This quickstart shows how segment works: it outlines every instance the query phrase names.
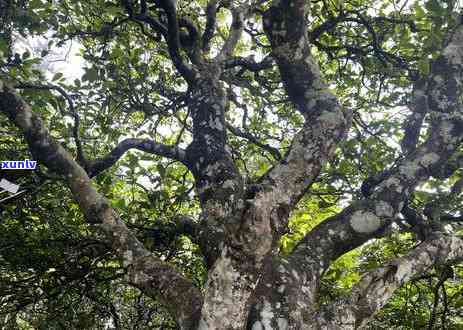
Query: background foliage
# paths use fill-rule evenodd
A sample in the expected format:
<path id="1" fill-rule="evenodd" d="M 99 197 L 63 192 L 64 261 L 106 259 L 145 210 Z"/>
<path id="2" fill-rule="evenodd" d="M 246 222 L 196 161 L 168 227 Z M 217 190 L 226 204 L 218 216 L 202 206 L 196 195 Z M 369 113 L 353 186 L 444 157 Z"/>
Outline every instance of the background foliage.
<path id="1" fill-rule="evenodd" d="M 158 142 L 183 146 L 191 141 L 191 123 L 187 117 L 187 87 L 173 68 L 165 46 L 160 37 L 141 24 L 131 21 L 117 2 L 100 0 L 79 1 L 5 0 L 0 3 L 0 74 L 16 84 L 27 101 L 46 121 L 51 132 L 75 156 L 81 151 L 92 160 L 107 153 L 122 139 L 128 137 L 148 137 Z M 346 106 L 354 109 L 354 123 L 349 136 L 311 190 L 311 198 L 304 198 L 292 216 L 290 230 L 281 241 L 281 250 L 288 253 L 311 228 L 339 210 L 350 200 L 359 198 L 356 192 L 365 180 L 388 167 L 401 156 L 402 123 L 408 112 L 405 106 L 410 99 L 410 83 L 429 72 L 428 59 L 434 58 L 445 43 L 445 32 L 456 23 L 457 2 L 432 0 L 407 2 L 354 0 L 342 1 L 312 1 L 310 36 L 314 46 L 313 51 L 332 90 Z M 36 172 L 1 172 L 2 176 L 21 185 L 27 191 L 18 197 L 0 204 L 0 327 L 8 329 L 102 329 L 110 327 L 123 329 L 176 328 L 161 306 L 124 282 L 124 267 L 114 259 L 104 241 L 90 233 L 76 205 L 60 180 L 40 167 Z M 196 244 L 188 237 L 175 235 L 174 220 L 180 214 L 198 215 L 199 210 L 191 175 L 183 165 L 141 152 L 130 152 L 112 168 L 94 178 L 97 188 L 108 197 L 127 223 L 150 250 L 175 265 L 201 286 L 205 280 L 205 266 Z M 227 117 L 232 155 L 248 181 L 252 182 L 267 170 L 288 149 L 289 139 L 302 124 L 302 119 L 290 108 L 275 67 L 253 72 L 232 67 L 224 75 L 231 101 Z M 463 328 L 463 269 L 460 265 L 430 270 L 401 289 L 371 325 L 372 329 Z M 387 260 L 405 253 L 420 241 L 415 232 L 400 234 L 393 230 L 383 239 L 372 242 L 340 258 L 323 276 L 323 299 L 328 301 L 344 294 L 364 273 Z M 462 169 L 449 177 L 435 178 L 418 189 L 411 203 L 419 211 L 436 202 L 449 213 L 461 217 L 462 196 L 449 196 L 450 189 L 463 175 Z M 237 56 L 261 59 L 269 54 L 268 41 L 263 34 L 260 19 L 257 13 L 245 29 L 246 33 L 236 52 Z M 23 139 L 4 117 L 0 117 L 0 160 L 31 159 Z M 83 61 L 83 74 L 73 77 L 69 70 L 54 72 L 41 70 L 54 52 L 65 56 L 73 43 Z M 204 0 L 178 2 L 179 10 L 202 27 L 205 23 Z M 224 10 L 219 12 L 219 37 L 213 39 L 212 50 L 216 49 L 226 36 L 231 14 Z M 39 50 L 24 48 L 25 40 L 45 40 L 45 47 Z M 458 226 L 449 226 L 445 230 L 458 230 Z"/>

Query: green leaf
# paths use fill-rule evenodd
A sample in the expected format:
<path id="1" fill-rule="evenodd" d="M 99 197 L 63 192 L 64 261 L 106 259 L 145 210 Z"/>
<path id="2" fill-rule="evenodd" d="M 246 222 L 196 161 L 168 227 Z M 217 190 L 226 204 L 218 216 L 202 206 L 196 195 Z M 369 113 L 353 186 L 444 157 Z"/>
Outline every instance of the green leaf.
<path id="1" fill-rule="evenodd" d="M 25 51 L 22 55 L 22 59 L 24 60 L 28 59 L 31 55 L 32 54 L 28 51 Z"/>
<path id="2" fill-rule="evenodd" d="M 0 38 L 0 51 L 4 53 L 7 53 L 8 49 L 8 45 L 7 41 L 2 38 Z"/>
<path id="3" fill-rule="evenodd" d="M 98 71 L 96 68 L 92 67 L 92 68 L 87 69 L 85 74 L 83 75 L 82 79 L 83 81 L 87 81 L 91 82 L 95 81 L 99 78 Z"/>
<path id="4" fill-rule="evenodd" d="M 56 81 L 61 79 L 63 76 L 64 75 L 60 72 L 57 73 L 53 76 L 52 81 Z"/>
<path id="5" fill-rule="evenodd" d="M 441 15 L 445 14 L 445 10 L 444 9 L 437 0 L 431 0 L 427 2 L 426 2 L 425 6 L 427 10 L 437 15 Z"/>
<path id="6" fill-rule="evenodd" d="M 428 59 L 421 59 L 418 63 L 418 68 L 421 74 L 425 75 L 429 74 L 430 70 L 430 65 Z"/>
<path id="7" fill-rule="evenodd" d="M 161 164 L 157 164 L 157 168 L 158 172 L 162 179 L 163 178 L 164 178 L 166 174 L 166 170 L 164 166 Z"/>
<path id="8" fill-rule="evenodd" d="M 417 20 L 424 18 L 426 16 L 425 12 L 421 6 L 417 2 L 414 6 L 415 12 L 415 16 Z"/>
<path id="9" fill-rule="evenodd" d="M 106 13 L 107 13 L 114 16 L 121 14 L 122 11 L 120 6 L 117 6 L 110 2 L 106 8 Z"/>

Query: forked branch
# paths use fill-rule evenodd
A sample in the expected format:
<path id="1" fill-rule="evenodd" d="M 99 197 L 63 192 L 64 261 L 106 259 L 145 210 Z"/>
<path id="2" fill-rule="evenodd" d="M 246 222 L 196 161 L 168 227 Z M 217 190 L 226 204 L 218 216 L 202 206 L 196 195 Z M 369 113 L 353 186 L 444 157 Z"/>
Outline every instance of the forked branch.
<path id="1" fill-rule="evenodd" d="M 140 288 L 149 296 L 159 298 L 168 308 L 183 328 L 195 328 L 202 304 L 202 298 L 201 294 L 191 281 L 187 279 L 171 266 L 150 253 L 127 227 L 112 207 L 107 199 L 95 190 L 85 170 L 76 162 L 63 147 L 52 138 L 41 119 L 34 113 L 28 104 L 9 87 L 0 80 L 0 112 L 6 115 L 22 132 L 35 159 L 57 174 L 64 176 L 73 196 L 90 224 L 94 224 L 99 228 L 114 251 L 127 268 L 130 282 Z"/>

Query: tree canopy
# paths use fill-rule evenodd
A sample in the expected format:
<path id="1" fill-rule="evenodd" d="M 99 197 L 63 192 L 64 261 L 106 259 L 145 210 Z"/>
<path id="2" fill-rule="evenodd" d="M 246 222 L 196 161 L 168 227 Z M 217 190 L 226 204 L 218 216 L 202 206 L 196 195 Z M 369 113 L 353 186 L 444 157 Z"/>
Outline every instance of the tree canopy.
<path id="1" fill-rule="evenodd" d="M 7 329 L 388 329 L 461 329 L 463 325 L 463 101 L 463 12 L 458 0 L 377 1 L 355 0 L 139 0 L 1 0 L 0 5 L 0 160 L 37 160 L 37 170 L 0 170 L 0 177 L 20 186 L 19 194 L 0 193 L 0 327 Z M 58 70 L 51 65 L 57 58 L 67 63 Z"/>

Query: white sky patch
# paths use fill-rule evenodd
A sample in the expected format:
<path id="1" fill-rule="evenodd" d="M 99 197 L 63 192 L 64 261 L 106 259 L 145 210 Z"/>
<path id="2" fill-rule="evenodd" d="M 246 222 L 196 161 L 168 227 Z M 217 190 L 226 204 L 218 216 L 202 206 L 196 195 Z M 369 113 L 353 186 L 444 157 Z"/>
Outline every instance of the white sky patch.
<path id="1" fill-rule="evenodd" d="M 50 38 L 53 32 L 50 32 L 43 36 L 36 36 L 26 39 L 18 35 L 15 36 L 14 51 L 20 54 L 27 51 L 34 57 L 41 57 L 41 52 L 44 51 L 49 50 L 49 53 L 42 58 L 42 63 L 38 67 L 46 76 L 50 81 L 54 74 L 61 72 L 66 80 L 72 81 L 75 79 L 80 79 L 84 72 L 83 68 L 85 63 L 84 59 L 80 55 L 81 44 L 75 41 L 67 41 L 62 47 L 58 48 L 54 45 L 49 49 L 48 44 L 51 39 Z"/>

